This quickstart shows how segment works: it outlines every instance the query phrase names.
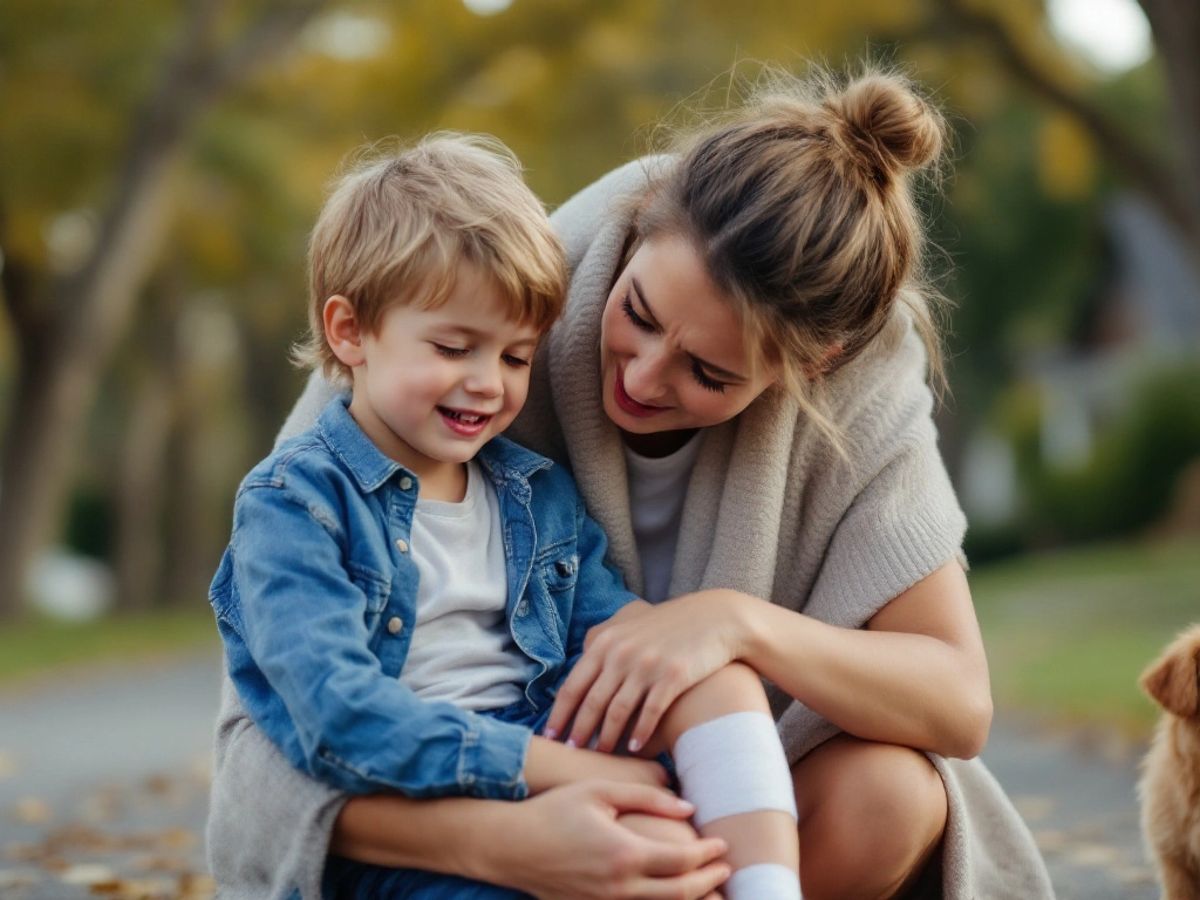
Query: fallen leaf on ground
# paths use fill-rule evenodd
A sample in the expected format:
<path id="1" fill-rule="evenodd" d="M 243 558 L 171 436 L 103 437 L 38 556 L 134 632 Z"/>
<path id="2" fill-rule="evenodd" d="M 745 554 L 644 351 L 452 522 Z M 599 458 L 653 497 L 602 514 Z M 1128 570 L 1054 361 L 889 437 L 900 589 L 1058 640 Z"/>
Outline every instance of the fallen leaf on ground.
<path id="1" fill-rule="evenodd" d="M 96 864 L 81 864 L 72 866 L 60 873 L 60 880 L 68 884 L 87 886 L 106 885 L 117 883 L 118 879 L 112 869 L 107 866 Z"/>
<path id="2" fill-rule="evenodd" d="M 1120 862 L 1122 854 L 1118 849 L 1106 844 L 1088 843 L 1072 847 L 1068 855 L 1069 861 L 1075 865 L 1095 867 L 1110 867 Z"/>
<path id="3" fill-rule="evenodd" d="M 53 814 L 50 805 L 43 800 L 35 797 L 26 797 L 18 800 L 13 809 L 13 813 L 16 819 L 25 824 L 44 824 L 50 820 Z"/>

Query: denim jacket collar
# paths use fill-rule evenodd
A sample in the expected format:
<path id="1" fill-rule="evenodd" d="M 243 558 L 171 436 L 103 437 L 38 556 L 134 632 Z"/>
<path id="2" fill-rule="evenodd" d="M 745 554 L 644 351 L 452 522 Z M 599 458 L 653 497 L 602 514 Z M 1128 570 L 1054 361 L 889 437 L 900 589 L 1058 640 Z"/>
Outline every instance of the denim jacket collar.
<path id="1" fill-rule="evenodd" d="M 372 493 L 399 471 L 417 479 L 416 475 L 382 452 L 367 436 L 349 412 L 350 394 L 342 394 L 331 401 L 318 418 L 317 429 L 334 454 L 344 463 L 364 493 Z M 534 473 L 551 465 L 550 460 L 503 437 L 496 437 L 482 447 L 477 457 L 487 473 L 498 488 L 507 481 L 521 495 L 528 495 L 528 479 Z"/>

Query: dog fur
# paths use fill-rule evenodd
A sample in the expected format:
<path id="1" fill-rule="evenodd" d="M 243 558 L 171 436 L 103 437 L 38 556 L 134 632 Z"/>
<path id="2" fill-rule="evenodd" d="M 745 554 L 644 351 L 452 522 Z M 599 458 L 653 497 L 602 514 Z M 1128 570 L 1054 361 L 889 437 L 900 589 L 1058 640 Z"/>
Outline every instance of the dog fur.
<path id="1" fill-rule="evenodd" d="M 1144 762 L 1139 788 L 1142 831 L 1147 847 L 1156 861 L 1164 899 L 1169 900 L 1200 900 L 1200 624 L 1182 632 L 1141 676 L 1141 687 L 1164 709 Z"/>

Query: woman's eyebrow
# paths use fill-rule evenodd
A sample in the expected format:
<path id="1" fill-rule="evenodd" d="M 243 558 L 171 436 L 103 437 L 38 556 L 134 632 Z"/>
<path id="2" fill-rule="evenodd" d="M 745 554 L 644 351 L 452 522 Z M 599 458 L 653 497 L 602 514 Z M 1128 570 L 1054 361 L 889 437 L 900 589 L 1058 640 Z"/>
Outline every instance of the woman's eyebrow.
<path id="1" fill-rule="evenodd" d="M 715 374 L 731 381 L 744 382 L 749 380 L 744 376 L 709 362 L 698 356 L 685 350 L 685 354 L 696 363 Z M 646 313 L 646 318 L 657 328 L 662 329 L 649 302 L 639 282 L 636 277 L 631 277 L 633 291 Z"/>

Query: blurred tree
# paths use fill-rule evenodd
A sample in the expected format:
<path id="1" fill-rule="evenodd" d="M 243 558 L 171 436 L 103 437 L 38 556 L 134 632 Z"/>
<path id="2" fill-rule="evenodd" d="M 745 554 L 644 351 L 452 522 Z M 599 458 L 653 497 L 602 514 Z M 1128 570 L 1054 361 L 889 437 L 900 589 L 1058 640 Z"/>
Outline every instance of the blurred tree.
<path id="1" fill-rule="evenodd" d="M 171 177 L 178 158 L 200 115 L 220 96 L 281 50 L 321 3 L 296 0 L 266 4 L 231 37 L 228 4 L 214 0 L 194 0 L 152 96 L 133 117 L 129 134 L 114 167 L 106 204 L 95 222 L 95 232 L 76 241 L 76 258 L 54 270 L 45 254 L 30 253 L 9 221 L 10 198 L 0 195 L 0 251 L 3 255 L 3 300 L 18 346 L 16 383 L 0 455 L 0 568 L 0 614 L 10 613 L 19 606 L 26 569 L 52 527 L 67 487 L 66 470 L 75 438 L 90 405 L 98 378 L 132 314 L 141 285 L 153 265 L 170 206 Z M 6 46 L 20 30 L 8 26 Z"/>
<path id="2" fill-rule="evenodd" d="M 980 415 L 1022 343 L 1060 334 L 1094 281 L 1098 198 L 1121 159 L 1071 103 L 1084 103 L 1120 134 L 1156 133 L 1156 80 L 1139 72 L 1116 83 L 1084 78 L 1048 34 L 1043 0 L 845 0 L 835 5 L 746 0 L 735 7 L 717 0 L 518 0 L 494 16 L 475 15 L 462 2 L 343 0 L 313 16 L 316 2 L 192 3 L 193 18 L 164 74 L 155 63 L 178 28 L 177 3 L 161 0 L 107 4 L 104 17 L 80 0 L 13 0 L 0 6 L 0 50 L 6 115 L 0 119 L 0 239 L 7 329 L 17 347 L 0 474 L 0 613 L 16 605 L 16 572 L 56 522 L 77 442 L 72 439 L 96 389 L 105 402 L 86 443 L 89 485 L 105 484 L 117 526 L 115 563 L 129 604 L 196 595 L 225 536 L 232 485 L 267 447 L 300 381 L 284 360 L 304 321 L 303 244 L 326 182 L 342 157 L 361 142 L 449 127 L 497 134 L 525 161 L 532 187 L 553 204 L 623 160 L 663 144 L 654 121 L 687 122 L 689 107 L 721 107 L 763 58 L 796 68 L 806 59 L 853 63 L 865 54 L 906 64 L 952 107 L 963 152 L 947 206 L 928 201 L 962 276 L 946 289 L 968 296 L 954 322 L 971 352 L 960 359 L 954 377 L 967 416 Z M 1051 109 L 1014 90 L 992 57 L 975 51 L 997 34 L 1060 90 Z M 43 409 L 59 423 L 50 430 L 29 427 Z M 159 88 L 140 113 L 135 102 L 152 82 Z M 121 365 L 101 383 L 115 346 Z M 251 63 L 275 62 L 248 81 Z"/>
<path id="3" fill-rule="evenodd" d="M 1068 114 L 1135 187 L 1142 191 L 1183 234 L 1193 249 L 1197 266 L 1200 270 L 1200 4 L 1193 0 L 1138 0 L 1148 18 L 1163 69 L 1170 106 L 1168 126 L 1175 141 L 1149 141 L 1112 116 L 1075 83 L 1063 61 L 1061 48 L 1048 47 L 1040 31 L 1021 18 L 1021 4 L 982 3 L 977 0 L 937 0 L 938 18 L 930 27 L 963 31 L 984 40 L 1007 72 L 1041 99 Z"/>

